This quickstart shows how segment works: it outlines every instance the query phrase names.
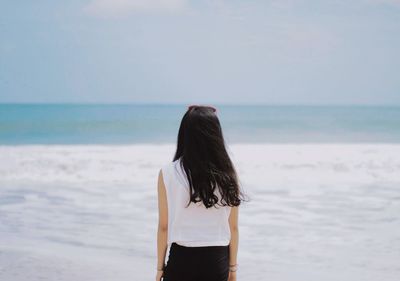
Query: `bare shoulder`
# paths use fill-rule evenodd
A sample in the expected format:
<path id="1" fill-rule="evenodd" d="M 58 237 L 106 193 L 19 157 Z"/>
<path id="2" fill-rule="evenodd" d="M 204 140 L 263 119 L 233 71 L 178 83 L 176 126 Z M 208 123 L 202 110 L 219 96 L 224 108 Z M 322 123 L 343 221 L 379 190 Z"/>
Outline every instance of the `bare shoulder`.
<path id="1" fill-rule="evenodd" d="M 158 187 L 160 188 L 164 188 L 164 167 L 163 167 L 159 169 L 158 176 Z"/>
<path id="2" fill-rule="evenodd" d="M 158 175 L 158 199 L 159 219 L 159 227 L 163 229 L 167 229 L 168 221 L 167 196 L 163 178 L 162 169 L 160 169 Z"/>

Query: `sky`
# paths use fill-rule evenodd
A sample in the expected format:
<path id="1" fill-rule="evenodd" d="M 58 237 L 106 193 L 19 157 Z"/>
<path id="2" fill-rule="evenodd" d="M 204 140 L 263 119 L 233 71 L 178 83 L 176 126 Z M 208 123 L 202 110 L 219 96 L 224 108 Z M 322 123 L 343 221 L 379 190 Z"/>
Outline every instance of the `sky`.
<path id="1" fill-rule="evenodd" d="M 377 104 L 400 105 L 400 0 L 308 1 L 296 0 L 229 0 L 200 1 L 178 0 L 115 0 L 59 1 L 49 0 L 21 1 L 1 0 L 0 5 L 0 103 L 64 103 L 215 103 L 238 104 Z"/>

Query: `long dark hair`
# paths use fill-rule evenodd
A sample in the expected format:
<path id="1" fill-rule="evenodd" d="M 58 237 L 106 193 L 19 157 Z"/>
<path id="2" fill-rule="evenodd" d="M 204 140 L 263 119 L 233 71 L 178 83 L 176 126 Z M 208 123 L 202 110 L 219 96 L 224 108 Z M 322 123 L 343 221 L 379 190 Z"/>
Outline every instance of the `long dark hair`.
<path id="1" fill-rule="evenodd" d="M 181 157 L 180 165 L 185 172 L 189 183 L 190 195 L 190 199 L 186 207 L 192 202 L 196 203 L 202 201 L 205 207 L 208 208 L 218 205 L 223 206 L 239 206 L 241 202 L 246 200 L 240 186 L 236 170 L 227 152 L 221 126 L 214 106 L 192 105 L 187 110 L 182 119 L 180 126 L 178 135 L 176 152 L 174 156 L 173 161 L 177 160 Z M 214 192 L 218 188 L 221 196 L 220 201 Z"/>

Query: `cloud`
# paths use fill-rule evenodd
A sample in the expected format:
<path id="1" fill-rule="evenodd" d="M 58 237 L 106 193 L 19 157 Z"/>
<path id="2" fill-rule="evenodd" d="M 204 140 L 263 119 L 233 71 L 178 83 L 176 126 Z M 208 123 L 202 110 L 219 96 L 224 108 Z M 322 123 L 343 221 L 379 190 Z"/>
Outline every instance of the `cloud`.
<path id="1" fill-rule="evenodd" d="M 187 0 L 92 0 L 88 5 L 84 7 L 84 11 L 89 14 L 100 17 L 123 17 L 128 16 L 135 13 L 144 13 L 165 12 L 172 13 L 181 11 L 185 9 L 187 5 Z"/>

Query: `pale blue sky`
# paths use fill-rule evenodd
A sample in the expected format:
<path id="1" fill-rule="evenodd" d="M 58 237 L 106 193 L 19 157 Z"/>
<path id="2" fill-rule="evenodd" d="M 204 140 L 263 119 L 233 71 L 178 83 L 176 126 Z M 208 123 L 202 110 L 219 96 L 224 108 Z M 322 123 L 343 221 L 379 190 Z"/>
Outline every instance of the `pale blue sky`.
<path id="1" fill-rule="evenodd" d="M 118 0 L 68 1 L 39 0 L 35 1 L 0 1 L 0 102 L 81 102 L 180 103 L 201 102 L 205 103 L 324 104 L 400 104 L 400 0 L 309 1 L 293 0 L 259 1 L 253 0 L 237 1 L 139 0 Z"/>

